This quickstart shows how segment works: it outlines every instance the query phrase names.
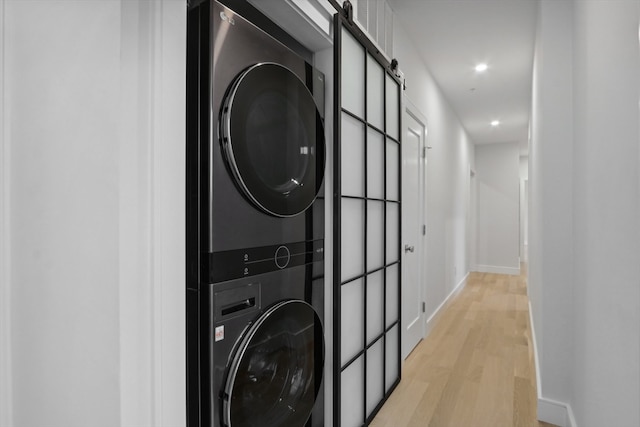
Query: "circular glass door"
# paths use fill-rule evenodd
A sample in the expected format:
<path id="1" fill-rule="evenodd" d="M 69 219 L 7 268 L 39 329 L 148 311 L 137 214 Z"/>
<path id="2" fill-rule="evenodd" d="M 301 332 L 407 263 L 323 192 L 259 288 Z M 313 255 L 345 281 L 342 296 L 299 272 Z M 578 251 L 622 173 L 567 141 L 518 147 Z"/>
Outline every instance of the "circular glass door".
<path id="1" fill-rule="evenodd" d="M 261 63 L 249 67 L 235 79 L 226 96 L 221 111 L 221 141 L 227 164 L 239 187 L 249 200 L 267 213 L 282 217 L 294 216 L 306 210 L 313 202 L 322 184 L 325 161 L 325 147 L 323 123 L 311 93 L 302 81 L 288 68 L 272 63 Z"/>
<path id="2" fill-rule="evenodd" d="M 290 300 L 281 302 L 271 307 L 255 322 L 250 326 L 241 340 L 230 365 L 223 395 L 223 423 L 229 427 L 290 427 L 303 426 L 310 416 L 320 386 L 324 362 L 324 342 L 321 322 L 315 311 L 308 303 L 298 300 Z"/>

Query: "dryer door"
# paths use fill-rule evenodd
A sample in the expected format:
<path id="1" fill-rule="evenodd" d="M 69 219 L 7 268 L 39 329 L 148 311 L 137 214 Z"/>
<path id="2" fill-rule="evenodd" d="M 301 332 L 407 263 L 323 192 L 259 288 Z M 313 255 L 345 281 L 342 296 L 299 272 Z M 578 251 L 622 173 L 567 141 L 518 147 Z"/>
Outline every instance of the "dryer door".
<path id="1" fill-rule="evenodd" d="M 325 145 L 323 124 L 312 94 L 301 80 L 289 69 L 275 63 L 261 63 L 249 67 L 236 78 L 229 89 L 221 110 L 220 133 L 223 150 L 228 165 L 239 187 L 251 202 L 269 214 L 281 217 L 294 216 L 306 210 L 313 202 L 322 184 L 325 161 Z"/>
<path id="2" fill-rule="evenodd" d="M 231 362 L 223 394 L 223 424 L 230 427 L 246 426 L 267 427 L 288 427 L 303 426 L 311 414 L 319 390 L 324 364 L 324 344 L 322 327 L 319 317 L 310 305 L 300 300 L 288 300 L 274 305 L 250 326 L 242 338 Z"/>

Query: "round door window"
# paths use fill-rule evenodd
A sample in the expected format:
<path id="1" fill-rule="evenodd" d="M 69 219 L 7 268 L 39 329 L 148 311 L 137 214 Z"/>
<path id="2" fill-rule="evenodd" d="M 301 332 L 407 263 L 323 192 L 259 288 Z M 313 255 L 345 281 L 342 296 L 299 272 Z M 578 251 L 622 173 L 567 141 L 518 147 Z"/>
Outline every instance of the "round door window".
<path id="1" fill-rule="evenodd" d="M 267 213 L 282 217 L 294 216 L 306 210 L 313 202 L 322 184 L 325 161 L 325 147 L 323 123 L 311 93 L 302 81 L 289 69 L 275 63 L 260 63 L 246 69 L 235 79 L 228 92 L 221 110 L 221 142 L 227 163 L 239 187 L 248 199 Z"/>
<path id="2" fill-rule="evenodd" d="M 288 427 L 303 426 L 311 414 L 320 386 L 324 362 L 324 343 L 321 322 L 314 309 L 304 301 L 290 300 L 276 304 L 269 309 L 254 323 L 250 326 L 240 342 L 230 366 L 223 395 L 223 423 L 229 427 L 250 426 L 261 427 Z"/>

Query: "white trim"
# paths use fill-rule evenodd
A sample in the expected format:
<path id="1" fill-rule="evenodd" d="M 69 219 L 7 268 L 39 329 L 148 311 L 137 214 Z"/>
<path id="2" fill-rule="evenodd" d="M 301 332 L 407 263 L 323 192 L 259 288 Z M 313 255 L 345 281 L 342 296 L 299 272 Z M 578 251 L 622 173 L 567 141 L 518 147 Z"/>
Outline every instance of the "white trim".
<path id="1" fill-rule="evenodd" d="M 426 138 L 428 134 L 428 121 L 424 115 L 416 105 L 408 96 L 407 91 L 402 91 L 402 99 L 404 102 L 404 111 L 409 114 L 413 116 L 413 118 L 424 125 L 425 131 L 425 144 L 426 142 Z"/>
<path id="2" fill-rule="evenodd" d="M 164 426 L 165 422 L 163 417 L 164 413 L 162 405 L 165 392 L 164 387 L 163 369 L 164 365 L 163 340 L 163 326 L 164 293 L 163 284 L 166 283 L 162 275 L 163 259 L 162 247 L 163 233 L 163 215 L 161 198 L 166 197 L 162 193 L 164 183 L 161 179 L 162 170 L 161 163 L 161 153 L 164 140 L 163 129 L 164 112 L 163 95 L 163 21 L 163 1 L 155 1 L 150 4 L 146 10 L 149 14 L 149 78 L 149 137 L 150 141 L 149 152 L 149 211 L 150 217 L 149 254 L 151 287 L 152 361 L 152 397 L 153 425 Z M 186 287 L 183 282 L 181 288 L 186 293 Z"/>
<path id="3" fill-rule="evenodd" d="M 537 419 L 544 422 L 554 424 L 561 427 L 578 427 L 570 405 L 550 399 L 542 397 L 540 372 L 538 351 L 531 304 L 529 300 L 529 320 L 531 329 L 533 348 L 536 377 L 537 403 Z"/>
<path id="4" fill-rule="evenodd" d="M 153 10 L 156 2 L 121 0 L 121 50 L 120 141 L 118 165 L 119 169 L 119 234 L 120 360 L 120 417 L 122 426 L 145 425 L 157 425 L 154 415 L 154 370 L 155 362 L 153 324 L 152 254 L 151 235 L 153 220 L 151 213 L 151 191 L 152 185 L 150 176 L 153 114 L 152 108 L 153 54 Z"/>
<path id="5" fill-rule="evenodd" d="M 186 10 L 183 3 L 170 0 L 149 2 L 145 0 L 121 0 L 121 98 L 119 167 L 120 189 L 120 401 L 122 426 L 147 425 L 180 427 L 186 424 L 185 291 L 185 150 L 185 102 L 184 73 L 186 57 Z"/>
<path id="6" fill-rule="evenodd" d="M 406 326 L 406 329 L 409 329 L 422 319 L 419 318 L 421 317 L 418 317 L 416 318 L 410 323 Z"/>
<path id="7" fill-rule="evenodd" d="M 149 32 L 150 36 L 149 45 L 149 114 L 149 168 L 149 213 L 150 217 L 149 254 L 151 281 L 151 309 L 152 357 L 153 362 L 152 383 L 153 387 L 151 396 L 154 426 L 165 426 L 163 403 L 165 394 L 163 372 L 165 356 L 163 352 L 164 312 L 165 299 L 163 286 L 167 281 L 162 277 L 163 257 L 162 249 L 163 231 L 163 198 L 168 197 L 162 194 L 162 147 L 165 138 L 162 133 L 164 116 L 163 92 L 164 88 L 163 57 L 163 1 L 154 1 L 147 10 L 149 14 Z M 181 287 L 186 293 L 186 287 L 183 282 Z"/>
<path id="8" fill-rule="evenodd" d="M 520 275 L 520 268 L 508 267 L 502 266 L 480 265 L 475 265 L 473 270 L 477 272 L 486 273 L 502 274 L 513 275 Z"/>
<path id="9" fill-rule="evenodd" d="M 436 309 L 432 315 L 427 319 L 426 336 L 428 336 L 433 327 L 444 310 L 444 307 L 459 293 L 463 290 L 465 286 L 470 273 L 468 271 L 467 273 L 456 286 Z"/>
<path id="10" fill-rule="evenodd" d="M 253 6 L 281 27 L 312 52 L 317 52 L 333 46 L 333 15 L 335 11 L 331 12 L 325 5 L 317 0 L 246 0 Z"/>
<path id="11" fill-rule="evenodd" d="M 547 423 L 555 424 L 560 427 L 577 427 L 577 425 L 570 405 L 565 403 L 542 397 L 538 397 L 538 419 Z"/>
<path id="12" fill-rule="evenodd" d="M 534 326 L 532 308 L 530 300 L 528 303 L 529 309 L 529 319 L 532 337 L 533 348 L 535 369 L 536 375 L 536 383 L 537 397 L 540 398 L 541 396 L 541 386 L 540 373 L 539 360 L 535 330 Z"/>
<path id="13" fill-rule="evenodd" d="M 567 410 L 565 405 L 559 402 L 540 397 L 538 399 L 538 419 L 542 421 L 562 427 L 566 427 Z"/>
<path id="14" fill-rule="evenodd" d="M 5 87 L 11 87 L 5 84 L 5 31 L 6 27 L 5 16 L 5 0 L 0 0 L 0 122 L 0 238 L 0 379 L 0 426 L 13 426 L 12 371 L 11 321 L 11 263 L 10 250 L 11 246 L 10 207 L 10 155 L 9 120 L 5 120 L 5 115 L 9 110 L 6 105 L 8 98 L 5 93 Z"/>
<path id="15" fill-rule="evenodd" d="M 419 137 L 419 153 L 426 153 L 427 120 L 417 107 L 406 98 L 406 94 L 401 95 L 401 112 L 403 119 L 403 136 L 409 132 Z M 401 341 L 402 345 L 402 360 L 406 360 L 420 340 L 424 339 L 428 335 L 426 313 L 421 310 L 418 316 L 411 322 L 404 318 L 404 311 L 401 309 L 402 321 L 406 326 L 402 327 Z M 415 255 L 418 260 L 417 268 L 419 288 L 419 300 L 424 303 L 428 298 L 426 285 L 427 269 L 427 244 L 425 235 L 419 232 L 416 244 L 417 249 Z M 418 190 L 418 219 L 420 224 L 426 227 L 427 221 L 426 197 L 427 185 L 427 158 L 420 156 L 418 170 L 419 179 Z M 413 344 L 413 339 L 409 340 L 410 330 L 418 322 L 419 340 Z M 404 251 L 402 255 L 403 263 L 403 283 L 406 279 L 405 269 L 408 268 L 404 261 L 407 255 Z M 402 239 L 406 242 L 405 230 L 402 226 Z M 410 125 L 410 121 L 414 121 L 418 126 L 419 130 Z M 403 165 L 406 161 L 403 150 L 401 154 Z M 404 188 L 400 190 L 403 194 L 408 190 Z M 404 225 L 404 213 L 401 221 Z M 401 305 L 405 305 L 404 297 Z M 412 348 L 405 348 L 405 344 Z"/>
<path id="16" fill-rule="evenodd" d="M 183 3 L 170 0 L 150 2 L 143 0 L 122 0 L 121 56 L 120 176 L 120 417 L 122 426 L 150 425 L 180 427 L 186 424 L 185 288 L 185 157 L 185 90 L 183 82 L 186 57 L 186 10 Z"/>
<path id="17" fill-rule="evenodd" d="M 154 109 L 152 192 L 154 224 L 153 235 L 153 276 L 156 346 L 156 367 L 154 404 L 156 412 L 156 426 L 180 427 L 186 425 L 186 306 L 185 211 L 184 207 L 186 178 L 185 128 L 186 90 L 184 83 L 184 74 L 186 67 L 186 9 L 183 3 L 172 0 L 162 0 L 158 5 L 154 21 L 156 33 L 154 75 Z"/>
<path id="18" fill-rule="evenodd" d="M 577 423 L 571 407 L 569 404 L 566 404 L 567 414 L 567 427 L 577 427 Z"/>

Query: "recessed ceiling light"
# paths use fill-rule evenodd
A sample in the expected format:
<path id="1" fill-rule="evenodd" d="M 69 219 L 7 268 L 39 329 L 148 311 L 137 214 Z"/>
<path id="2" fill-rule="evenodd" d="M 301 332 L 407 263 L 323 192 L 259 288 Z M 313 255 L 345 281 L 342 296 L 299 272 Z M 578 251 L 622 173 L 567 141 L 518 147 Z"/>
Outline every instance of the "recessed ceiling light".
<path id="1" fill-rule="evenodd" d="M 480 63 L 475 66 L 475 70 L 478 72 L 483 72 L 487 70 L 488 66 L 486 63 Z"/>
<path id="2" fill-rule="evenodd" d="M 490 123 L 492 127 L 497 127 L 500 123 L 500 121 L 498 120 L 494 120 Z"/>

